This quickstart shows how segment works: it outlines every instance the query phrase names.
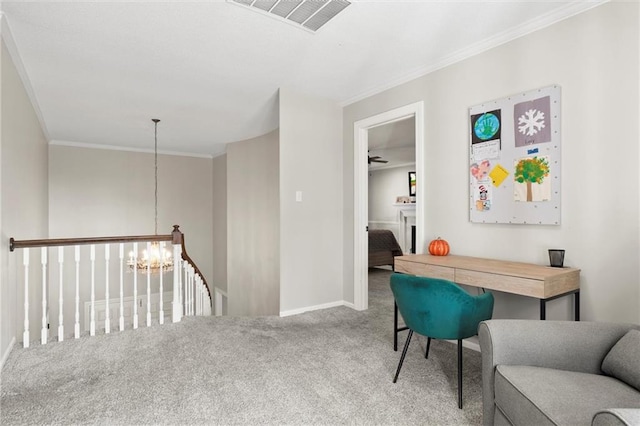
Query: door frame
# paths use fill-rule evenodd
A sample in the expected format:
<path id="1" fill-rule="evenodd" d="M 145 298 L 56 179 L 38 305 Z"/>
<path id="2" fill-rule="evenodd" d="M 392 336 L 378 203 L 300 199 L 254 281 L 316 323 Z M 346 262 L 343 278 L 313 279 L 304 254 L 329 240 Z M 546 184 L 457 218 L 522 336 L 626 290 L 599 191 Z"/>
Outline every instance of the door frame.
<path id="1" fill-rule="evenodd" d="M 416 253 L 423 253 L 425 245 L 425 209 L 424 202 L 426 193 L 424 182 L 425 151 L 424 146 L 424 102 L 420 101 L 391 110 L 354 122 L 354 287 L 354 309 L 359 310 L 368 310 L 368 238 L 367 234 L 368 216 L 368 165 L 367 161 L 368 143 L 368 131 L 376 127 L 413 117 L 415 118 L 416 177 L 418 184 L 416 190 L 416 240 Z"/>

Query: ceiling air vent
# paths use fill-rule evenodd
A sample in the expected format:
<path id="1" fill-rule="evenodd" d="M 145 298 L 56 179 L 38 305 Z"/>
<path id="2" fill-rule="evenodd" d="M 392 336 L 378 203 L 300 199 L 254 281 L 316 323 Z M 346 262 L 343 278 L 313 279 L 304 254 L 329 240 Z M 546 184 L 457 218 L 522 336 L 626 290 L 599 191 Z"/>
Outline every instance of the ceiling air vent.
<path id="1" fill-rule="evenodd" d="M 301 25 L 305 28 L 312 31 L 316 31 L 352 3 L 346 0 L 232 0 L 232 2 L 246 6 L 273 15 L 277 16 L 297 25 Z"/>

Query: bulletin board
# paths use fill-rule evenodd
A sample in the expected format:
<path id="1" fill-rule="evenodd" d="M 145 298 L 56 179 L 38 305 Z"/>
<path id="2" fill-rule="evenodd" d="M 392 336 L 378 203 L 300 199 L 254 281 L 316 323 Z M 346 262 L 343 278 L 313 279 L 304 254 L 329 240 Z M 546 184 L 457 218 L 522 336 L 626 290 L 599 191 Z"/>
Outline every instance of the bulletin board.
<path id="1" fill-rule="evenodd" d="M 560 100 L 561 90 L 557 84 L 474 106 L 469 109 L 470 138 L 469 143 L 470 152 L 469 175 L 470 191 L 469 198 L 470 222 L 477 223 L 560 225 L 561 140 L 560 123 L 561 107 Z"/>

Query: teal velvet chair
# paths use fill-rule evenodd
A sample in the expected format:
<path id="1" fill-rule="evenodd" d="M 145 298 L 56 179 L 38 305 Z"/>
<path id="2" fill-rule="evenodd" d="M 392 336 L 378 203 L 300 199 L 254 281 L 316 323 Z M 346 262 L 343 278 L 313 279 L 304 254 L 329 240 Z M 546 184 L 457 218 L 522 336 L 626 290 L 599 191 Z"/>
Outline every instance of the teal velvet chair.
<path id="1" fill-rule="evenodd" d="M 432 338 L 437 339 L 457 340 L 458 346 L 458 406 L 462 409 L 462 339 L 477 335 L 479 322 L 492 318 L 494 299 L 492 293 L 485 293 L 475 296 L 468 293 L 458 285 L 450 281 L 404 274 L 393 273 L 389 282 L 399 311 L 402 316 L 409 331 L 393 382 L 396 383 L 413 334 L 415 332 L 427 337 L 427 344 L 425 358 L 428 358 L 429 347 Z"/>

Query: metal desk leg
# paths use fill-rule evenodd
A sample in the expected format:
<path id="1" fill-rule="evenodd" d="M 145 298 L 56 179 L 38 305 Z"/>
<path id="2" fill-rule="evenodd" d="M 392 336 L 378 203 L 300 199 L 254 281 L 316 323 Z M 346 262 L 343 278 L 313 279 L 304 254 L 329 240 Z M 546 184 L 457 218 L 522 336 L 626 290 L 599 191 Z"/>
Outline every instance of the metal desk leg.
<path id="1" fill-rule="evenodd" d="M 545 320 L 546 318 L 546 300 L 544 299 L 540 299 L 540 320 Z"/>
<path id="2" fill-rule="evenodd" d="M 574 320 L 576 321 L 580 321 L 580 292 L 579 290 L 575 292 L 574 297 Z"/>
<path id="3" fill-rule="evenodd" d="M 397 351 L 398 333 L 398 308 L 396 303 L 394 300 L 394 351 Z"/>

